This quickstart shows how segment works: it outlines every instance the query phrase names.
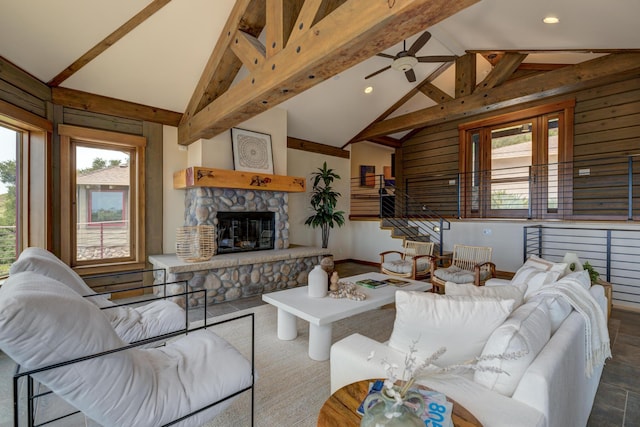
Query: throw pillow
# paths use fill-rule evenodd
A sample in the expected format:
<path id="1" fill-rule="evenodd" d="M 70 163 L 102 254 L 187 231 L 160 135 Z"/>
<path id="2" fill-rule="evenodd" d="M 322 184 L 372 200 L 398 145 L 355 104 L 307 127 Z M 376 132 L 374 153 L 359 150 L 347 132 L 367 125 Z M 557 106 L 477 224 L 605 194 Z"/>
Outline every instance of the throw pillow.
<path id="1" fill-rule="evenodd" d="M 556 263 L 546 260 L 535 255 L 530 255 L 523 265 L 523 267 L 533 267 L 545 271 L 551 271 L 558 272 L 561 276 L 565 271 L 568 263 Z"/>
<path id="2" fill-rule="evenodd" d="M 485 345 L 481 356 L 506 354 L 524 352 L 519 358 L 494 359 L 479 362 L 479 366 L 492 367 L 502 369 L 505 373 L 477 370 L 474 375 L 474 381 L 492 390 L 509 397 L 512 396 L 524 373 L 540 351 L 546 344 L 550 336 L 550 326 L 548 309 L 544 301 L 527 302 L 514 311 L 510 317 L 492 333 Z"/>
<path id="3" fill-rule="evenodd" d="M 546 271 L 531 267 L 523 266 L 515 274 L 511 281 L 511 285 L 527 284 L 527 289 L 525 295 L 525 300 L 536 291 L 543 286 L 555 282 L 562 272 L 554 271 Z"/>
<path id="4" fill-rule="evenodd" d="M 442 347 L 446 347 L 446 352 L 435 362 L 439 367 L 462 363 L 480 354 L 488 337 L 510 314 L 514 306 L 514 300 L 503 300 L 485 297 L 451 296 L 420 292 L 396 291 L 396 317 L 393 330 L 389 342 L 390 347 L 403 352 L 408 353 L 412 347 L 416 349 L 416 357 L 420 360 L 430 356 Z"/>
<path id="5" fill-rule="evenodd" d="M 502 299 L 511 299 L 515 300 L 514 309 L 522 304 L 527 285 L 523 283 L 515 285 L 507 285 L 487 287 L 485 286 L 477 286 L 470 284 L 459 284 L 451 282 L 445 282 L 445 294 L 455 296 L 465 296 L 488 297 Z"/>

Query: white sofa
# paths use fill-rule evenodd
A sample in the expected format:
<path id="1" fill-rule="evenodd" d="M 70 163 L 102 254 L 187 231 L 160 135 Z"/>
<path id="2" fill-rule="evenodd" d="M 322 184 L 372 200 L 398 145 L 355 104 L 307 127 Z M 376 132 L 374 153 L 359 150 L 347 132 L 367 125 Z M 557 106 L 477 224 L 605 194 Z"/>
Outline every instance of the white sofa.
<path id="1" fill-rule="evenodd" d="M 426 379 L 419 382 L 442 392 L 464 406 L 480 420 L 484 427 L 506 427 L 523 426 L 558 427 L 585 426 L 590 414 L 602 371 L 602 364 L 596 367 L 589 379 L 585 373 L 585 320 L 583 316 L 569 307 L 570 313 L 557 327 L 548 340 L 542 343 L 539 351 L 524 371 L 511 396 L 490 389 L 478 383 L 474 375 L 451 375 Z M 346 385 L 363 379 L 387 377 L 382 364 L 371 362 L 371 353 L 375 352 L 375 359 L 404 366 L 406 353 L 393 348 L 388 343 L 380 343 L 359 334 L 354 334 L 335 343 L 330 350 L 331 393 Z M 594 284 L 589 290 L 606 317 L 606 300 L 603 287 Z M 398 317 L 393 331 L 398 327 Z"/>

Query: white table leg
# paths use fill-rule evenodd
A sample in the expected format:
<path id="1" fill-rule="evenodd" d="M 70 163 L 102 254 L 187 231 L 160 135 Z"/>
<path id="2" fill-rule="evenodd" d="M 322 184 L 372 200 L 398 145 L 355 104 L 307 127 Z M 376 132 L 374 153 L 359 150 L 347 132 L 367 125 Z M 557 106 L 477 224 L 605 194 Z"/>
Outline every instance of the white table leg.
<path id="1" fill-rule="evenodd" d="M 314 360 L 319 361 L 329 360 L 330 355 L 330 350 L 332 335 L 332 324 L 318 326 L 310 323 L 309 330 L 309 357 Z"/>
<path id="2" fill-rule="evenodd" d="M 292 340 L 297 337 L 297 333 L 296 316 L 278 307 L 277 314 L 277 335 L 280 340 Z"/>

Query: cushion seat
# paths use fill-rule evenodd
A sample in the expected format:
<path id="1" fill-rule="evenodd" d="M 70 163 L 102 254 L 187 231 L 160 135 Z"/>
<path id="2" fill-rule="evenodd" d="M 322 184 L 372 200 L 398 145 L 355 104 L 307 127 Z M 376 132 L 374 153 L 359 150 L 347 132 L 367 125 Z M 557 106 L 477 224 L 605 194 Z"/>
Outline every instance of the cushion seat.
<path id="1" fill-rule="evenodd" d="M 457 266 L 453 265 L 446 268 L 442 268 L 434 270 L 434 275 L 438 278 L 445 282 L 452 282 L 460 284 L 465 283 L 474 283 L 475 277 L 474 272 L 467 270 L 465 270 Z M 486 270 L 480 270 L 480 280 L 483 281 L 490 277 L 491 272 Z"/>
<path id="2" fill-rule="evenodd" d="M 382 263 L 382 268 L 391 271 L 401 274 L 412 274 L 413 264 L 411 260 L 403 259 L 399 259 L 397 260 L 389 261 Z M 416 260 L 417 270 L 425 270 L 429 268 L 430 264 L 429 260 L 425 259 Z"/>

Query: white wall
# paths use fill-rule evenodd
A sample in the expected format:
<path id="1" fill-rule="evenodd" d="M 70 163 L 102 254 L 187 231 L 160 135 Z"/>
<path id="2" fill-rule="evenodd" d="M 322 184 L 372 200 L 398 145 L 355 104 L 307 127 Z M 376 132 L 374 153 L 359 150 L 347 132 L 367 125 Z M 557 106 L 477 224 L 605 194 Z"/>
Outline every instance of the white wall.
<path id="1" fill-rule="evenodd" d="M 178 144 L 178 131 L 176 127 L 163 126 L 163 253 L 175 253 L 175 236 L 177 227 L 184 225 L 184 190 L 173 189 L 173 173 L 191 166 L 199 166 L 234 170 L 230 130 L 207 140 L 199 140 L 185 147 Z M 287 117 L 286 110 L 273 108 L 237 126 L 240 128 L 270 134 L 272 138 L 272 146 L 274 165 L 274 174 L 287 175 Z M 153 229 L 146 232 L 155 232 Z"/>
<path id="2" fill-rule="evenodd" d="M 395 149 L 368 142 L 363 142 L 351 145 L 351 178 L 359 177 L 361 165 L 370 165 L 375 166 L 375 175 L 383 175 L 383 166 L 391 166 L 391 154 L 395 152 Z"/>
<path id="3" fill-rule="evenodd" d="M 351 223 L 348 219 L 350 190 L 350 160 L 342 158 L 293 149 L 288 149 L 288 176 L 299 176 L 307 178 L 307 191 L 303 193 L 289 193 L 289 230 L 290 244 L 319 247 L 322 245 L 321 232 L 319 228 L 314 229 L 304 224 L 305 219 L 312 214 L 309 202 L 312 185 L 310 181 L 311 173 L 322 167 L 323 163 L 327 161 L 327 167 L 333 169 L 342 178 L 334 182 L 334 189 L 342 194 L 338 201 L 337 209 L 345 212 L 345 226 L 331 229 L 328 248 L 332 251 L 335 260 L 351 258 Z"/>
<path id="4" fill-rule="evenodd" d="M 187 160 L 188 154 L 186 147 L 178 145 L 178 128 L 170 126 L 163 126 L 163 231 L 163 253 L 175 253 L 176 235 L 176 229 L 184 224 L 184 190 L 178 190 L 173 188 L 173 173 L 187 167 Z M 145 232 L 150 233 L 158 232 L 157 230 L 148 230 Z"/>

